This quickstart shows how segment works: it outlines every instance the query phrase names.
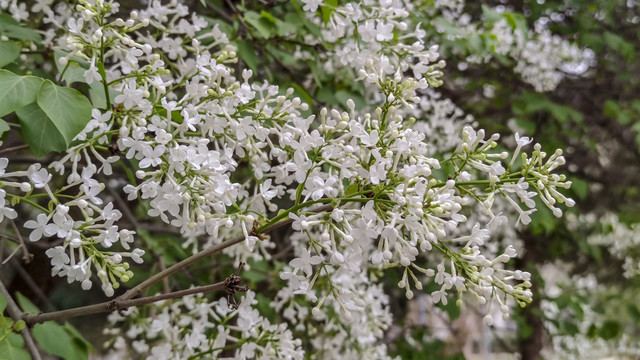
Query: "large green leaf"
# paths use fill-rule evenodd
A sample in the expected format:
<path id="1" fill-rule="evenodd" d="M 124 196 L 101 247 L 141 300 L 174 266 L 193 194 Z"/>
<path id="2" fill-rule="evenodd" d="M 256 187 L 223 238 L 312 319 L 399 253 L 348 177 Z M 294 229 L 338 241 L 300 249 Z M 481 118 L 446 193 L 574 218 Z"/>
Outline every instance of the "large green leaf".
<path id="1" fill-rule="evenodd" d="M 63 326 L 55 322 L 51 321 L 40 324 L 36 324 L 32 330 L 32 335 L 41 349 L 49 353 L 60 357 L 66 360 L 73 359 L 87 359 L 91 345 L 83 339 L 81 335 L 73 326 L 66 324 Z M 40 313 L 38 307 L 22 294 L 18 293 L 16 299 L 23 311 L 29 313 Z M 0 359 L 4 359 L 1 355 Z"/>
<path id="2" fill-rule="evenodd" d="M 94 349 L 93 345 L 85 339 L 82 335 L 74 326 L 67 322 L 62 325 L 68 333 L 72 336 L 74 340 L 75 346 L 79 348 L 80 351 L 86 351 L 88 358 L 88 353 L 93 351 Z"/>
<path id="3" fill-rule="evenodd" d="M 24 342 L 23 337 L 17 334 L 13 333 L 9 334 L 7 338 L 0 342 L 0 359 L 23 360 L 30 360 L 31 358 L 29 354 L 23 348 Z"/>
<path id="4" fill-rule="evenodd" d="M 77 134 L 82 131 L 91 118 L 92 106 L 88 99 L 77 90 L 58 86 L 49 81 L 45 81 L 40 90 L 37 97 L 37 103 L 64 138 L 68 146 Z"/>
<path id="5" fill-rule="evenodd" d="M 66 360 L 83 359 L 88 359 L 88 349 L 81 343 L 74 341 L 74 339 L 67 331 L 64 327 L 52 321 L 41 324 L 38 324 L 33 327 L 32 332 L 34 338 L 40 347 L 45 351 L 49 353 L 60 357 Z"/>
<path id="6" fill-rule="evenodd" d="M 7 37 L 20 40 L 29 40 L 39 44 L 43 41 L 39 33 L 31 28 L 25 27 L 16 21 L 13 17 L 8 14 L 4 13 L 0 13 L 0 34 L 6 35 Z"/>
<path id="7" fill-rule="evenodd" d="M 10 41 L 0 41 L 0 68 L 8 64 L 12 63 L 15 59 L 19 57 L 20 53 L 20 46 L 16 42 Z"/>
<path id="8" fill-rule="evenodd" d="M 31 76 L 19 76 L 9 71 L 0 69 L 0 117 L 13 112 L 35 101 L 39 90 L 43 82 L 43 79 Z"/>
<path id="9" fill-rule="evenodd" d="M 46 114 L 35 102 L 25 107 L 16 111 L 21 127 L 22 138 L 30 147 L 35 156 L 39 157 L 43 156 L 52 151 L 62 151 L 66 150 L 68 146 L 64 137 Z"/>

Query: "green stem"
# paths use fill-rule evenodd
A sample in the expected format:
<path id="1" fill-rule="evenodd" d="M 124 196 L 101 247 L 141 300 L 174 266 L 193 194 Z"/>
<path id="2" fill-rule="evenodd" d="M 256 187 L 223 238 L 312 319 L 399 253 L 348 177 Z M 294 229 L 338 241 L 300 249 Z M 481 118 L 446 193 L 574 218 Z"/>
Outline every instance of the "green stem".
<path id="1" fill-rule="evenodd" d="M 100 61 L 98 65 L 98 70 L 102 78 L 102 81 L 105 94 L 106 104 L 106 110 L 110 110 L 112 108 L 109 91 L 109 88 L 106 75 L 104 63 L 104 39 L 105 38 L 101 37 L 100 54 Z"/>
<path id="2" fill-rule="evenodd" d="M 457 182 L 456 181 L 456 186 L 464 186 L 485 185 L 490 185 L 492 181 L 488 180 L 473 180 L 475 181 Z M 505 179 L 499 179 L 499 180 L 495 182 L 495 184 L 508 183 L 517 183 L 519 180 L 519 178 L 507 178 Z M 440 187 L 444 186 L 447 182 L 439 182 L 434 185 L 434 187 Z"/>
<path id="3" fill-rule="evenodd" d="M 49 210 L 30 200 L 26 198 L 21 197 L 16 195 L 10 194 L 6 194 L 9 196 L 20 199 L 20 201 L 24 202 L 36 208 L 37 208 L 46 213 L 49 213 Z"/>
<path id="4" fill-rule="evenodd" d="M 267 228 L 281 220 L 282 220 L 288 217 L 290 213 L 295 212 L 303 208 L 308 207 L 315 204 L 325 204 L 337 201 L 340 203 L 347 202 L 367 202 L 372 200 L 376 202 L 376 200 L 369 198 L 355 198 L 351 197 L 349 198 L 324 198 L 316 200 L 309 201 L 299 204 L 295 205 L 287 210 L 281 212 L 270 220 L 267 224 L 262 225 L 255 230 L 258 234 L 262 232 Z M 363 195 L 368 192 L 361 192 L 350 195 L 352 196 Z M 384 201 L 386 200 L 378 199 L 377 201 Z"/>

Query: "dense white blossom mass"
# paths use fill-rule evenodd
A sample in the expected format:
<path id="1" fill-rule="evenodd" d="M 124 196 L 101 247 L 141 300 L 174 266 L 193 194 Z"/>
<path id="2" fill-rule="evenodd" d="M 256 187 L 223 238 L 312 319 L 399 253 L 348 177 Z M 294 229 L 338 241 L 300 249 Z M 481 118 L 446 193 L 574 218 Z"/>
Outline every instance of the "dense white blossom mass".
<path id="1" fill-rule="evenodd" d="M 530 274 L 504 265 L 518 254 L 514 246 L 489 247 L 493 234 L 509 222 L 503 211 L 516 214 L 516 223 L 528 225 L 538 197 L 557 217 L 563 214 L 558 204 L 573 205 L 559 190 L 571 186 L 566 177 L 555 172 L 564 162 L 561 149 L 547 155 L 537 143 L 530 154 L 526 148 L 534 140 L 516 134 L 516 150 L 511 153 L 496 150 L 499 135 L 472 128 L 473 119 L 434 89 L 442 84 L 444 61 L 439 59 L 438 45 L 425 43 L 423 29 L 411 17 L 412 3 L 395 0 L 352 2 L 336 7 L 326 23 L 316 12 L 323 1 L 302 0 L 307 19 L 322 29 L 316 38 L 308 37 L 308 45 L 333 44 L 320 55 L 325 72 L 345 70 L 366 88 L 368 105 L 357 108 L 353 100 L 346 100 L 343 109 L 322 108 L 314 115 L 307 115 L 312 108 L 289 90 L 257 79 L 251 70 L 233 71 L 238 54 L 225 33 L 175 0 L 165 4 L 154 0 L 125 20 L 115 16 L 120 6 L 114 1 L 81 1 L 75 6 L 39 0 L 30 10 L 12 1 L 8 9 L 18 21 L 32 12 L 42 12 L 46 44 L 61 50 L 60 65 L 80 60 L 88 64 L 81 77 L 92 86 L 93 111 L 91 120 L 63 156 L 46 168 L 36 164 L 25 170 L 7 171 L 7 159 L 0 159 L 4 189 L 0 189 L 0 220 L 18 216 L 10 200 L 37 190 L 51 201 L 48 208 L 35 204 L 32 219 L 25 222 L 30 242 L 53 236 L 61 242 L 47 251 L 53 273 L 90 290 L 96 279 L 107 297 L 135 275 L 128 259 L 141 264 L 145 250 L 134 229 L 122 227 L 123 214 L 105 193 L 105 181 L 121 158 L 136 166 L 127 179 L 112 179 L 126 192 L 128 200 L 145 202 L 147 215 L 179 230 L 184 246 L 197 250 L 243 234 L 245 242 L 224 251 L 236 260 L 268 259 L 275 244 L 261 231 L 283 220 L 291 219 L 293 255 L 279 275 L 285 284 L 270 301 L 283 323 L 275 324 L 257 311 L 255 293 L 248 292 L 234 311 L 224 299 L 212 301 L 197 295 L 158 305 L 156 312 L 137 309 L 112 314 L 115 358 L 131 351 L 155 359 L 214 356 L 230 346 L 236 349 L 235 358 L 303 358 L 304 349 L 315 358 L 386 358 L 387 350 L 381 339 L 392 322 L 388 298 L 379 282 L 387 271 L 402 273 L 398 286 L 410 300 L 430 280 L 438 285 L 431 298 L 446 305 L 452 293 L 461 301 L 496 304 L 506 319 L 511 299 L 523 306 L 532 300 Z M 502 22 L 491 28 L 505 47 L 498 51 L 518 59 L 517 71 L 540 91 L 553 88 L 561 78 L 555 73 L 562 60 L 540 70 L 538 58 L 561 50 L 569 56 L 579 56 L 542 31 L 534 42 Z M 457 5 L 436 1 L 436 9 L 455 17 Z M 303 330 L 314 338 L 304 346 L 294 334 Z M 52 180 L 53 175 L 67 180 L 59 190 Z M 302 48 L 295 56 L 302 60 L 312 55 Z M 106 151 L 112 144 L 120 154 Z M 128 327 L 118 328 L 133 318 Z"/>

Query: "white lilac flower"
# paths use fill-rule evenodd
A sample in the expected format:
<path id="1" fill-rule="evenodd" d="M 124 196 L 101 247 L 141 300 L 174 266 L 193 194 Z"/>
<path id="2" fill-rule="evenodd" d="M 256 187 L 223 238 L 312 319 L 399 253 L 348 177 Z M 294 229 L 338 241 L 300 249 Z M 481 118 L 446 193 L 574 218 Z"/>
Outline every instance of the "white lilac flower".
<path id="1" fill-rule="evenodd" d="M 57 211 L 52 218 L 53 222 L 46 225 L 44 229 L 44 236 L 56 236 L 59 238 L 66 238 L 69 233 L 73 227 L 73 220 L 69 219 L 66 214 Z"/>
<path id="2" fill-rule="evenodd" d="M 40 164 L 32 164 L 28 170 L 29 178 L 33 184 L 35 188 L 43 188 L 51 180 L 52 176 L 46 169 L 42 168 Z"/>
<path id="3" fill-rule="evenodd" d="M 274 198 L 278 193 L 279 192 L 275 189 L 270 190 L 272 183 L 272 179 L 268 179 L 261 183 L 260 186 L 260 192 L 261 196 L 267 200 L 270 200 Z"/>
<path id="4" fill-rule="evenodd" d="M 311 275 L 312 271 L 312 265 L 316 265 L 322 263 L 322 257 L 317 255 L 311 256 L 308 250 L 303 250 L 300 255 L 300 256 L 290 261 L 289 265 L 295 269 L 302 269 L 304 273 L 305 273 L 307 277 Z"/>
<path id="5" fill-rule="evenodd" d="M 45 214 L 39 213 L 35 221 L 33 220 L 29 220 L 24 223 L 25 228 L 33 229 L 29 236 L 30 241 L 36 241 L 40 240 L 45 232 L 45 228 L 49 221 L 49 217 Z"/>
<path id="6" fill-rule="evenodd" d="M 84 77 L 87 84 L 91 84 L 95 81 L 102 81 L 102 77 L 98 71 L 98 69 L 95 65 L 95 57 L 93 57 L 90 62 L 89 69 L 84 72 Z"/>

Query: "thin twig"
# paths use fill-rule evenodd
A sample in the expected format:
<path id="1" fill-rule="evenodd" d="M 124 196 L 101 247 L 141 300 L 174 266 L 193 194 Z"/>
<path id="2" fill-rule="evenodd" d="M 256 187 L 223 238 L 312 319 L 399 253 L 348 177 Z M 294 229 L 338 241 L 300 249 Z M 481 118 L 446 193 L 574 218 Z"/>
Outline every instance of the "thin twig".
<path id="1" fill-rule="evenodd" d="M 179 298 L 189 295 L 206 292 L 227 289 L 228 279 L 217 283 L 169 293 L 129 300 L 124 300 L 117 298 L 107 302 L 53 312 L 34 314 L 23 314 L 22 319 L 30 326 L 48 321 L 57 320 L 64 320 L 75 317 L 105 312 L 109 312 L 123 310 L 132 307 L 136 307 L 164 300 Z M 231 275 L 230 278 L 236 275 Z"/>
<path id="2" fill-rule="evenodd" d="M 27 264 L 29 264 L 33 258 L 33 254 L 29 253 L 28 249 L 20 232 L 18 228 L 13 220 L 10 221 L 10 222 L 23 249 L 23 258 L 22 256 L 23 261 Z"/>
<path id="3" fill-rule="evenodd" d="M 15 237 L 11 235 L 4 233 L 0 233 L 0 237 L 3 238 L 5 238 L 17 244 L 19 244 L 20 243 L 16 236 Z"/>
<path id="4" fill-rule="evenodd" d="M 25 144 L 17 146 L 7 148 L 0 150 L 0 155 L 17 151 L 29 148 L 29 145 Z"/>
<path id="5" fill-rule="evenodd" d="M 238 285 L 239 278 L 237 274 L 230 275 L 225 281 L 213 284 L 154 296 L 132 299 L 144 290 L 154 284 L 198 261 L 244 240 L 244 235 L 205 249 L 194 255 L 154 275 L 112 301 L 54 312 L 35 314 L 23 314 L 22 319 L 30 326 L 37 323 L 54 320 L 61 320 L 84 315 L 121 310 L 134 306 L 139 306 L 163 300 L 177 298 L 197 293 L 224 289 L 231 294 L 236 291 L 242 291 L 243 287 Z M 266 233 L 291 223 L 293 219 L 285 219 L 264 229 L 261 233 Z M 327 203 L 311 211 L 317 212 L 323 212 L 333 208 Z"/>
<path id="6" fill-rule="evenodd" d="M 212 10 L 218 14 L 218 16 L 219 16 L 227 22 L 231 24 L 233 24 L 233 18 L 228 14 L 221 9 L 211 4 L 210 3 L 207 7 L 211 8 Z"/>
<path id="7" fill-rule="evenodd" d="M 7 310 L 9 314 L 12 318 L 16 322 L 20 320 L 24 314 L 17 305 L 4 285 L 1 278 L 0 280 L 0 293 L 2 293 L 6 299 L 7 303 Z M 41 360 L 40 352 L 39 351 L 32 336 L 29 328 L 25 327 L 20 333 L 24 339 L 27 349 L 31 355 L 34 360 Z"/>
<path id="8" fill-rule="evenodd" d="M 20 246 L 16 248 L 7 258 L 2 261 L 1 265 L 3 265 L 10 261 L 16 253 L 17 253 L 23 248 Z"/>
<path id="9" fill-rule="evenodd" d="M 217 245 L 206 248 L 199 252 L 187 258 L 152 276 L 141 283 L 130 289 L 118 298 L 121 300 L 128 300 L 142 293 L 142 291 L 165 278 L 178 272 L 183 269 L 228 247 L 241 242 L 246 238 L 243 236 L 239 236 L 237 237 L 223 242 Z M 276 223 L 262 231 L 263 234 L 289 224 L 294 221 L 291 219 L 287 219 Z M 323 212 L 332 208 L 331 205 L 323 205 L 311 211 L 316 212 Z"/>
<path id="10" fill-rule="evenodd" d="M 251 34 L 251 32 L 248 26 L 244 20 L 243 14 L 240 12 L 238 10 L 233 3 L 233 1 L 227 0 L 225 0 L 226 4 L 230 7 L 233 12 L 237 17 L 240 21 L 241 26 L 243 26 L 245 31 L 250 34 Z"/>

